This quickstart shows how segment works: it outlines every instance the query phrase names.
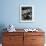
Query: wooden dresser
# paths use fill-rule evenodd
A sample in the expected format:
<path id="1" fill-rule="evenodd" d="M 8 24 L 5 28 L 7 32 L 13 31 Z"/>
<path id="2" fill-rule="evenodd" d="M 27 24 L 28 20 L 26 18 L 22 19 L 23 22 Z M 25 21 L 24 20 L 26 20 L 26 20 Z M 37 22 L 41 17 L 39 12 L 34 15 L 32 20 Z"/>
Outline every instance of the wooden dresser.
<path id="1" fill-rule="evenodd" d="M 3 32 L 3 40 L 2 45 L 5 46 L 44 46 L 44 43 L 45 39 L 44 41 L 45 37 L 44 38 L 45 34 L 44 32 Z"/>

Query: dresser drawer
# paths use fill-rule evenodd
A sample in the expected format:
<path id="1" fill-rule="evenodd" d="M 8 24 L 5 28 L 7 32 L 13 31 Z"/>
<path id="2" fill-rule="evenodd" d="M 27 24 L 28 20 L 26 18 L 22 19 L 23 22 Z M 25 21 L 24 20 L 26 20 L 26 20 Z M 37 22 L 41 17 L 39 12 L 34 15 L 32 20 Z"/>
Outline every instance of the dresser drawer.
<path id="1" fill-rule="evenodd" d="M 44 46 L 44 44 L 32 44 L 32 46 Z"/>
<path id="2" fill-rule="evenodd" d="M 26 32 L 25 31 L 24 36 L 32 36 L 30 35 L 35 36 L 42 36 L 40 35 L 44 36 L 45 33 L 43 32 Z"/>
<path id="3" fill-rule="evenodd" d="M 5 44 L 7 43 L 4 44 L 3 42 L 2 46 L 23 46 L 23 43 L 22 42 L 18 44 L 17 42 L 17 44 L 15 43 L 9 44 L 11 43 Z"/>
<path id="4" fill-rule="evenodd" d="M 8 36 L 23 36 L 23 32 L 4 32 L 3 35 Z"/>
<path id="5" fill-rule="evenodd" d="M 32 43 L 35 44 L 43 44 L 44 42 L 44 36 L 32 36 Z"/>

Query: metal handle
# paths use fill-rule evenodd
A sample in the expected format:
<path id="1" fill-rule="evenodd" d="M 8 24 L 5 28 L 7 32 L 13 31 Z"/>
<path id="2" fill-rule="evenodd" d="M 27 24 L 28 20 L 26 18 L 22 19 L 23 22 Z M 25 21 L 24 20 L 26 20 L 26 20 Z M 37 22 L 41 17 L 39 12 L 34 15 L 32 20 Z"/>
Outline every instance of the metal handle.
<path id="1" fill-rule="evenodd" d="M 13 40 L 11 38 L 8 39 Z"/>
<path id="2" fill-rule="evenodd" d="M 13 40 L 13 38 L 8 38 L 11 40 Z"/>
<path id="3" fill-rule="evenodd" d="M 35 40 L 37 39 L 33 39 L 31 40 Z"/>

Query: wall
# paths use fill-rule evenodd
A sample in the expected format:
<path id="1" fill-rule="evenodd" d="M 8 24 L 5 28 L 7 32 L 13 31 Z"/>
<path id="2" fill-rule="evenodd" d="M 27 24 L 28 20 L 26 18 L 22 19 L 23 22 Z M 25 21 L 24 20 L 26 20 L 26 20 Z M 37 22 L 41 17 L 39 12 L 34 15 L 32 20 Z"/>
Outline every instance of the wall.
<path id="1" fill-rule="evenodd" d="M 46 20 L 45 22 L 46 18 L 46 7 L 45 3 L 46 5 L 46 0 L 41 0 L 43 1 L 39 0 L 1 0 L 1 9 L 0 22 L 0 26 L 2 24 L 6 26 L 10 24 L 12 24 L 17 28 L 25 28 L 34 27 L 38 27 L 39 25 L 46 28 Z M 19 20 L 19 18 L 20 14 L 19 16 L 20 11 L 19 13 L 20 9 L 19 6 L 23 4 L 30 5 L 34 5 L 34 10 L 35 22 L 27 23 L 21 23 Z"/>
<path id="2" fill-rule="evenodd" d="M 0 32 L 3 26 L 3 28 L 6 26 L 10 24 L 12 24 L 17 28 L 30 28 L 28 27 L 32 28 L 31 27 L 33 28 L 40 27 L 40 28 L 44 29 L 45 33 L 46 31 L 46 0 L 0 0 Z M 19 18 L 20 14 L 19 16 L 20 11 L 19 13 L 20 9 L 19 7 L 21 4 L 32 5 L 34 5 L 34 10 L 35 22 L 25 23 L 21 23 L 19 20 Z M 40 25 L 41 26 L 39 26 L 39 25 Z"/>

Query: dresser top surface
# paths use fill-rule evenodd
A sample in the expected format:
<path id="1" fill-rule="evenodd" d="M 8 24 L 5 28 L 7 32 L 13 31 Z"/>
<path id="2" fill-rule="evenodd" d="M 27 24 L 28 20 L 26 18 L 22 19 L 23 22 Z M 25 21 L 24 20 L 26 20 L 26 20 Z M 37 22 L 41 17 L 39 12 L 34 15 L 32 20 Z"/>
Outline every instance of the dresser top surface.
<path id="1" fill-rule="evenodd" d="M 27 32 L 31 33 L 46 33 L 42 31 L 32 31 L 34 32 L 30 31 L 26 32 L 24 29 L 16 29 L 16 31 L 14 32 L 8 32 L 7 30 L 7 33 L 15 33 L 19 32 L 22 33 L 22 32 L 29 33 Z"/>

